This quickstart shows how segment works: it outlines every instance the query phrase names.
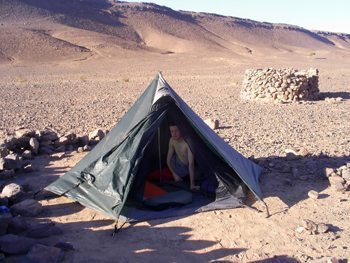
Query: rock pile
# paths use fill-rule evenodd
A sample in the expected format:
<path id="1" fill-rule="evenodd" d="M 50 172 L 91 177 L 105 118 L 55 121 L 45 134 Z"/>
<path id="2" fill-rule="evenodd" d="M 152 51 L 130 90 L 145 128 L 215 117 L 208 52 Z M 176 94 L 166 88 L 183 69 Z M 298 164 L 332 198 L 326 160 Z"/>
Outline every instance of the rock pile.
<path id="1" fill-rule="evenodd" d="M 331 186 L 334 190 L 342 192 L 350 190 L 350 163 L 347 163 L 347 164 L 340 167 L 336 169 L 330 168 L 326 168 L 325 170 L 325 174 L 328 178 L 329 182 Z"/>
<path id="2" fill-rule="evenodd" d="M 318 69 L 310 69 L 306 71 L 299 71 L 295 69 L 278 69 L 266 68 L 264 69 L 248 69 L 245 73 L 245 78 L 243 82 L 241 95 L 243 99 L 252 100 L 262 100 L 280 102 L 291 102 L 295 101 L 316 99 L 319 93 L 318 82 Z"/>
<path id="3" fill-rule="evenodd" d="M 4 259 L 10 261 L 14 259 L 19 262 L 61 262 L 64 257 L 64 251 L 69 250 L 74 250 L 73 246 L 68 243 L 61 242 L 56 242 L 55 236 L 59 236 L 63 233 L 62 229 L 57 226 L 52 222 L 45 222 L 35 221 L 35 217 L 41 214 L 44 210 L 43 206 L 37 201 L 32 198 L 30 193 L 25 191 L 22 186 L 15 183 L 9 183 L 0 191 L 0 261 Z M 68 244 L 63 247 L 62 244 Z"/>
<path id="4" fill-rule="evenodd" d="M 4 141 L 0 142 L 0 179 L 6 179 L 12 177 L 16 171 L 32 172 L 33 168 L 29 160 L 34 158 L 37 155 L 50 155 L 57 152 L 61 152 L 77 150 L 79 152 L 87 151 L 90 150 L 90 146 L 95 144 L 104 138 L 105 134 L 109 131 L 104 131 L 100 129 L 97 129 L 88 135 L 77 135 L 73 132 L 65 135 L 61 135 L 51 129 L 47 128 L 41 131 L 37 130 L 32 130 L 21 128 L 16 130 L 13 136 L 7 137 Z"/>

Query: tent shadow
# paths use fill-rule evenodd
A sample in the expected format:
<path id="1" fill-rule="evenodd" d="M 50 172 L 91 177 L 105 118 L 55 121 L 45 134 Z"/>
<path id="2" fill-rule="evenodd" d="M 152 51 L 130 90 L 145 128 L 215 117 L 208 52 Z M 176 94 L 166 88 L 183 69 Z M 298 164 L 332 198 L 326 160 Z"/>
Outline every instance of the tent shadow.
<path id="1" fill-rule="evenodd" d="M 250 263 L 295 263 L 300 262 L 300 261 L 294 258 L 284 255 L 276 255 L 271 258 L 265 259 L 254 261 L 250 261 Z"/>
<path id="2" fill-rule="evenodd" d="M 288 157 L 271 156 L 264 158 L 259 158 L 256 160 L 258 164 L 265 168 L 265 170 L 261 178 L 261 188 L 265 198 L 275 196 L 280 198 L 289 208 L 301 201 L 308 198 L 308 193 L 311 189 L 320 193 L 328 187 L 329 187 L 329 181 L 325 174 L 325 168 L 337 168 L 350 162 L 350 156 L 340 156 L 338 157 L 323 155 L 317 156 L 308 156 L 306 157 L 294 156 L 294 158 Z M 319 198 L 327 198 L 329 195 L 321 193 Z"/>
<path id="3" fill-rule="evenodd" d="M 247 250 L 240 248 L 223 248 L 219 241 L 200 239 L 192 239 L 192 228 L 172 226 L 159 226 L 155 227 L 142 224 L 136 224 L 131 227 L 123 229 L 114 236 L 111 235 L 113 230 L 113 225 L 111 220 L 98 220 L 92 221 L 57 224 L 63 231 L 63 239 L 67 242 L 73 244 L 76 249 L 72 255 L 67 254 L 64 262 L 90 262 L 94 260 L 101 262 L 205 262 L 214 261 L 224 258 L 230 259 L 218 262 L 232 262 L 232 259 L 236 259 L 234 256 L 241 252 Z M 79 239 L 77 239 L 77 233 L 79 233 Z"/>

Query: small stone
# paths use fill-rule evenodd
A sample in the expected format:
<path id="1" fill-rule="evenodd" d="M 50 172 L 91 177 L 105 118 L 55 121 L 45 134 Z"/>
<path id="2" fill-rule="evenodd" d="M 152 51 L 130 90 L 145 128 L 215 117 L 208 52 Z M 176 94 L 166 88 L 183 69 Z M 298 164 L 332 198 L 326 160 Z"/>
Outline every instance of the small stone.
<path id="1" fill-rule="evenodd" d="M 83 151 L 90 151 L 91 149 L 92 148 L 88 145 L 84 145 L 86 146 L 83 146 Z"/>
<path id="2" fill-rule="evenodd" d="M 203 121 L 210 127 L 210 128 L 214 130 L 214 129 L 218 129 L 219 127 L 219 121 L 217 120 L 207 119 Z"/>
<path id="3" fill-rule="evenodd" d="M 13 153 L 8 155 L 4 158 L 5 162 L 5 166 L 6 170 L 9 170 L 14 169 L 14 170 L 22 168 L 22 158 L 20 158 L 18 154 Z"/>
<path id="4" fill-rule="evenodd" d="M 301 233 L 305 231 L 305 228 L 301 226 L 298 226 L 295 231 L 298 233 Z"/>
<path id="5" fill-rule="evenodd" d="M 27 165 L 23 167 L 23 171 L 26 173 L 30 173 L 34 171 L 35 170 L 33 165 L 31 164 L 27 164 Z"/>
<path id="6" fill-rule="evenodd" d="M 298 151 L 298 155 L 305 157 L 306 156 L 310 155 L 309 151 L 305 148 L 302 148 Z"/>
<path id="7" fill-rule="evenodd" d="M 334 172 L 334 169 L 332 168 L 325 168 L 325 175 L 326 177 L 330 177 Z"/>
<path id="8" fill-rule="evenodd" d="M 33 130 L 28 129 L 24 128 L 21 128 L 15 131 L 15 135 L 17 138 L 24 137 L 30 137 L 35 135 L 35 131 Z"/>
<path id="9" fill-rule="evenodd" d="M 79 138 L 79 144 L 80 146 L 84 146 L 89 144 L 89 136 L 85 135 L 80 137 Z"/>
<path id="10" fill-rule="evenodd" d="M 317 229 L 318 232 L 321 233 L 325 233 L 329 231 L 329 228 L 326 224 L 322 223 L 320 224 L 318 224 Z"/>
<path id="11" fill-rule="evenodd" d="M 313 190 L 312 190 L 308 192 L 308 196 L 313 199 L 317 200 L 319 197 L 319 193 Z"/>
<path id="12" fill-rule="evenodd" d="M 6 157 L 8 155 L 8 151 L 6 146 L 4 145 L 0 145 L 0 158 Z"/>
<path id="13" fill-rule="evenodd" d="M 29 143 L 31 151 L 35 154 L 37 155 L 38 153 L 39 147 L 39 143 L 37 139 L 33 137 L 32 139 L 31 137 Z"/>
<path id="14" fill-rule="evenodd" d="M 84 152 L 84 148 L 82 147 L 78 147 L 77 152 L 80 153 Z"/>
<path id="15" fill-rule="evenodd" d="M 25 150 L 22 154 L 23 159 L 32 159 L 33 158 L 32 153 L 30 150 Z"/>

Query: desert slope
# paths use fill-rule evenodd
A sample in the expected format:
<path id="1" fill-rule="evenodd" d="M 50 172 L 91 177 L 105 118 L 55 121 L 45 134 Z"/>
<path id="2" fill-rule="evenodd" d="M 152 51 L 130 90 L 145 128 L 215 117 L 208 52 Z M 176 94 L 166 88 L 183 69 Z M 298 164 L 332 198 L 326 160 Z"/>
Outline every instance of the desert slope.
<path id="1" fill-rule="evenodd" d="M 285 54 L 289 54 L 305 56 L 317 52 L 324 54 L 344 53 L 349 55 L 349 35 L 343 34 L 310 31 L 296 26 L 253 21 L 248 19 L 221 16 L 213 14 L 176 11 L 166 7 L 148 3 L 133 3 L 105 1 L 68 1 L 59 0 L 55 1 L 21 0 L 1 0 L 0 20 L 3 39 L 0 48 L 0 61 L 5 62 L 20 60 L 28 60 L 30 53 L 34 61 L 57 60 L 63 59 L 72 60 L 90 56 L 112 56 L 120 53 L 120 49 L 133 50 L 141 50 L 160 54 L 189 53 L 205 54 L 210 53 L 226 53 L 235 56 L 240 59 L 255 59 L 266 55 L 281 56 Z M 82 50 L 91 54 L 81 54 Z M 38 52 L 36 47 L 43 51 Z"/>

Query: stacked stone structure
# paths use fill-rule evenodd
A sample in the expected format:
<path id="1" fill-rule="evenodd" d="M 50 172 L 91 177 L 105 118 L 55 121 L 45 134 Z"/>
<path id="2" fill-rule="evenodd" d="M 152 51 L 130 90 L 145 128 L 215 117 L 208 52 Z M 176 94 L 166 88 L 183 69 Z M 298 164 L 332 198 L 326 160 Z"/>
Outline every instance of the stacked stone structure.
<path id="1" fill-rule="evenodd" d="M 295 69 L 278 69 L 266 68 L 264 69 L 248 69 L 245 73 L 245 78 L 243 82 L 241 95 L 243 99 L 252 100 L 262 100 L 280 102 L 290 102 L 304 100 L 313 100 L 317 98 L 319 93 L 318 82 L 318 69 L 301 70 L 299 71 Z"/>

